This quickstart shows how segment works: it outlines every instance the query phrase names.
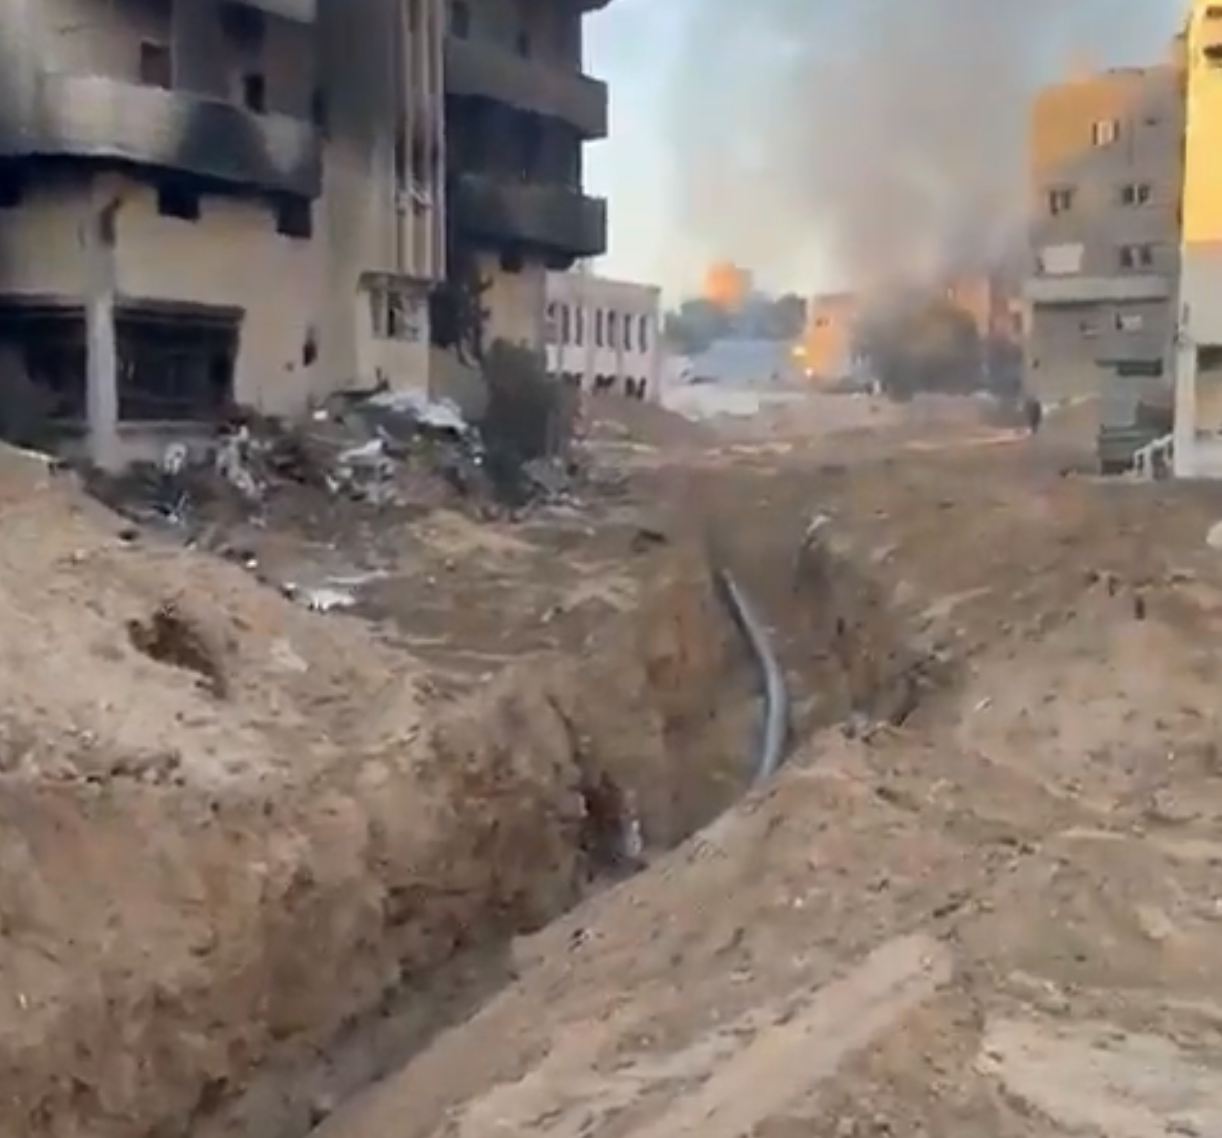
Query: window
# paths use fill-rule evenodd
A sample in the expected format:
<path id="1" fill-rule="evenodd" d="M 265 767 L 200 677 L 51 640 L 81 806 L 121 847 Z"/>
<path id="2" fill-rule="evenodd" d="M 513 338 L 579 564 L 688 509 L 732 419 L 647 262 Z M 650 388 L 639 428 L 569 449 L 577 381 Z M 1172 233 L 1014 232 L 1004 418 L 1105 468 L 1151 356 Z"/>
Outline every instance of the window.
<path id="1" fill-rule="evenodd" d="M 199 221 L 201 214 L 200 194 L 178 183 L 168 182 L 158 187 L 157 204 L 159 214 L 164 217 L 187 221 Z"/>
<path id="2" fill-rule="evenodd" d="M 373 333 L 378 339 L 415 343 L 420 342 L 424 335 L 424 301 L 407 285 L 396 279 L 381 278 L 368 286 L 370 301 Z"/>
<path id="3" fill-rule="evenodd" d="M 1109 120 L 1099 120 L 1092 124 L 1091 139 L 1094 147 L 1105 147 L 1113 144 L 1118 140 L 1120 133 L 1120 125 L 1117 120 L 1111 119 Z"/>
<path id="4" fill-rule="evenodd" d="M 643 353 L 647 353 L 650 349 L 650 320 L 648 315 L 641 315 L 639 319 L 638 342 L 639 350 Z"/>
<path id="5" fill-rule="evenodd" d="M 614 349 L 619 347 L 619 314 L 611 310 L 607 315 L 607 346 Z"/>
<path id="6" fill-rule="evenodd" d="M 1134 333 L 1143 331 L 1144 326 L 1144 316 L 1139 313 L 1132 313 L 1116 312 L 1114 319 L 1114 325 L 1117 331 Z"/>
<path id="7" fill-rule="evenodd" d="M 243 99 L 244 105 L 250 110 L 259 114 L 267 113 L 267 97 L 265 76 L 259 73 L 251 73 L 244 76 L 242 81 Z"/>
<path id="8" fill-rule="evenodd" d="M 140 45 L 139 68 L 139 80 L 142 85 L 167 89 L 172 88 L 172 57 L 168 45 L 151 41 L 142 41 Z"/>
<path id="9" fill-rule="evenodd" d="M 602 309 L 595 309 L 595 346 L 600 347 L 605 347 L 604 317 L 604 313 Z"/>
<path id="10" fill-rule="evenodd" d="M 1147 269 L 1153 266 L 1154 260 L 1154 251 L 1152 246 L 1145 244 L 1120 246 L 1119 254 L 1120 268 L 1125 269 Z"/>
<path id="11" fill-rule="evenodd" d="M 226 35 L 243 47 L 259 51 L 266 41 L 267 35 L 266 20 L 262 11 L 252 6 L 233 4 L 224 4 L 221 9 L 221 24 Z"/>
<path id="12" fill-rule="evenodd" d="M 1152 198 L 1152 186 L 1147 183 L 1130 183 L 1122 186 L 1120 196 L 1121 203 L 1126 206 L 1135 206 L 1148 204 Z"/>
<path id="13" fill-rule="evenodd" d="M 572 341 L 571 314 L 570 307 L 566 304 L 561 306 L 561 343 L 568 346 Z"/>
<path id="14" fill-rule="evenodd" d="M 555 344 L 559 342 L 559 334 L 557 318 L 557 304 L 554 302 L 549 302 L 546 307 L 545 312 L 545 332 L 546 342 L 550 344 Z"/>
<path id="15" fill-rule="evenodd" d="M 0 209 L 11 209 L 18 208 L 24 200 L 25 182 L 23 177 L 18 168 L 0 168 Z"/>
<path id="16" fill-rule="evenodd" d="M 583 346 L 585 339 L 585 310 L 581 307 L 577 307 L 574 312 L 574 317 L 575 331 L 574 342 L 576 346 Z"/>
<path id="17" fill-rule="evenodd" d="M 287 197 L 278 202 L 276 210 L 277 233 L 298 240 L 310 240 L 313 235 L 313 226 L 312 205 L 308 199 L 299 197 Z"/>
<path id="18" fill-rule="evenodd" d="M 1059 216 L 1072 210 L 1076 196 L 1074 189 L 1065 187 L 1052 189 L 1048 194 L 1048 213 L 1053 216 Z"/>
<path id="19" fill-rule="evenodd" d="M 449 16 L 449 29 L 451 34 L 458 38 L 469 38 L 471 31 L 471 18 L 470 9 L 465 0 L 451 0 Z"/>

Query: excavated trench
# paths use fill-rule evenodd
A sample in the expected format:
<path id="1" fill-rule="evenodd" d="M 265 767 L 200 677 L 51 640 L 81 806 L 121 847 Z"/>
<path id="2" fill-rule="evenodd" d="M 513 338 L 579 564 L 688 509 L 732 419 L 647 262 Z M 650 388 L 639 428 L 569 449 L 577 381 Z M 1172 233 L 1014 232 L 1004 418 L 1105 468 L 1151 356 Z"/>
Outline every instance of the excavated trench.
<path id="1" fill-rule="evenodd" d="M 100 872 L 126 882 L 145 927 L 157 927 L 157 955 L 132 936 L 95 977 L 53 977 L 53 944 L 40 974 L 26 956 L 21 975 L 0 967 L 0 994 L 15 1010 L 0 1027 L 0 1133 L 45 1137 L 301 1138 L 347 1097 L 395 1068 L 513 978 L 513 937 L 551 921 L 589 894 L 682 840 L 740 799 L 750 783 L 762 716 L 758 667 L 726 605 L 704 552 L 693 546 L 659 555 L 654 582 L 636 613 L 612 626 L 578 661 L 559 659 L 512 668 L 486 690 L 426 724 L 413 739 L 267 792 L 208 801 L 158 788 L 109 799 L 39 789 L 7 796 L 4 811 L 61 820 L 62 843 L 40 850 L 13 871 L 72 877 L 73 858 L 92 866 L 78 888 L 96 890 Z M 883 585 L 830 538 L 802 551 L 757 551 L 734 574 L 770 626 L 792 703 L 792 728 L 801 735 L 828 724 L 902 721 L 936 677 L 904 636 Z M 61 897 L 60 928 L 70 930 L 71 893 Z M 173 841 L 148 844 L 144 835 L 173 828 Z M 42 1005 L 35 996 L 57 982 L 62 988 Z M 127 935 L 117 914 L 114 937 Z"/>

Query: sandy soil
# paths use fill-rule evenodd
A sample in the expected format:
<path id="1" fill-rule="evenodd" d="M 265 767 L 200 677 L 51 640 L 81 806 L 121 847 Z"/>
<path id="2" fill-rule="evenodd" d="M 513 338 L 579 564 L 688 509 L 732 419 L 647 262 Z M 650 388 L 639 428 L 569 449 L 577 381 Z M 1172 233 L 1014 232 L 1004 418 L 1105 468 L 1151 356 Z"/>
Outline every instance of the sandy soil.
<path id="1" fill-rule="evenodd" d="M 375 621 L 302 611 L 233 566 L 152 543 L 28 460 L 0 453 L 0 492 L 10 539 L 0 551 L 0 810 L 0 1008 L 0 1133 L 37 1138 L 299 1138 L 319 1122 L 323 1138 L 499 1134 L 508 1128 L 564 1136 L 986 1134 L 990 1135 L 1222 1133 L 1217 821 L 1222 817 L 1214 633 L 1222 612 L 1222 565 L 1204 535 L 1222 513 L 1222 493 L 1208 488 L 1105 485 L 1073 474 L 1082 440 L 1070 429 L 1032 443 L 938 407 L 889 429 L 831 428 L 809 408 L 764 434 L 679 423 L 655 409 L 605 410 L 595 445 L 634 473 L 629 495 L 507 525 L 440 513 L 387 538 L 400 557 L 363 603 Z M 758 711 L 746 655 L 710 588 L 707 557 L 731 565 L 771 622 L 795 702 L 794 760 L 782 777 L 702 830 L 740 795 Z M 650 867 L 629 877 L 623 841 L 628 820 L 641 825 Z"/>
<path id="2" fill-rule="evenodd" d="M 832 518 L 796 576 L 842 583 L 824 596 L 885 595 L 893 632 L 878 647 L 938 666 L 900 727 L 877 714 L 808 736 L 787 774 L 656 865 L 515 947 L 516 983 L 318 1131 L 321 1138 L 532 1133 L 566 1136 L 988 1134 L 1145 1136 L 1222 1133 L 1221 904 L 1215 882 L 1222 797 L 1216 700 L 1222 565 L 1203 537 L 1222 511 L 1222 495 L 1210 488 L 1114 486 L 1062 475 L 1061 442 L 1033 445 L 999 437 L 925 446 L 829 469 L 791 455 L 759 480 L 710 472 L 706 499 L 737 520 L 742 562 L 781 628 L 792 609 L 776 573 L 777 552 L 801 539 L 797 523 L 779 540 L 769 504 L 802 502 Z M 843 650 L 858 659 L 863 694 L 889 674 L 846 626 Z"/>

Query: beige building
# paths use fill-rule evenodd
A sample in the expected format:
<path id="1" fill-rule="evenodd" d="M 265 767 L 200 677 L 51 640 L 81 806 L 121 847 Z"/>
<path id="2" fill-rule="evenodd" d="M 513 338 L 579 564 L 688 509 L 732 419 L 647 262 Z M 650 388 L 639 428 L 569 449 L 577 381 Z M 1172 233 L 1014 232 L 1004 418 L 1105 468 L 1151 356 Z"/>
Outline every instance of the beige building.
<path id="1" fill-rule="evenodd" d="M 608 279 L 580 271 L 548 274 L 547 287 L 547 355 L 549 372 L 573 385 L 595 393 L 614 393 L 655 400 L 660 394 L 661 343 L 661 291 L 658 286 Z"/>
<path id="2" fill-rule="evenodd" d="M 112 464 L 134 439 L 161 439 L 210 419 L 232 400 L 274 413 L 294 413 L 330 390 L 375 382 L 427 384 L 431 343 L 455 347 L 434 325 L 456 272 L 479 272 L 490 334 L 542 344 L 545 271 L 604 251 L 605 208 L 581 193 L 581 142 L 606 133 L 606 88 L 580 74 L 582 13 L 593 1 L 524 5 L 411 0 L 0 0 L 0 382 L 33 383 L 52 399 L 59 418 L 86 423 L 96 457 Z"/>
<path id="3" fill-rule="evenodd" d="M 1029 143 L 1031 238 L 1029 274 L 1025 283 L 1027 381 L 1040 397 L 1052 398 L 1105 391 L 1108 377 L 1169 374 L 1179 260 L 1179 213 L 1185 114 L 1182 51 L 1178 43 L 1169 61 L 1153 67 L 1117 69 L 1071 79 L 1042 91 L 1033 104 Z"/>

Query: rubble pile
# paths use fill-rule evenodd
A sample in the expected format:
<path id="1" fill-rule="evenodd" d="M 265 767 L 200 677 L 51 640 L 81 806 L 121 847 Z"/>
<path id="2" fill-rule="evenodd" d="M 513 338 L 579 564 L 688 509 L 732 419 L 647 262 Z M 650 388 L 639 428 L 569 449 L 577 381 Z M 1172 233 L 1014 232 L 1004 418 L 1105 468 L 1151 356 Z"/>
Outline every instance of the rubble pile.
<path id="1" fill-rule="evenodd" d="M 578 490 L 602 494 L 619 489 L 623 480 L 596 475 L 584 455 L 572 449 L 563 457 L 509 461 L 499 452 L 490 455 L 484 426 L 469 423 L 455 404 L 411 391 L 380 391 L 336 394 L 303 422 L 290 422 L 244 410 L 235 413 L 209 445 L 193 449 L 180 442 L 169 444 L 157 462 L 137 463 L 119 475 L 87 471 L 88 487 L 106 504 L 137 523 L 179 528 L 190 543 L 208 545 L 219 530 L 240 522 L 272 527 L 286 522 L 315 533 L 330 534 L 355 517 L 418 516 L 441 506 L 472 508 L 485 517 L 513 516 L 534 504 L 577 505 Z"/>

